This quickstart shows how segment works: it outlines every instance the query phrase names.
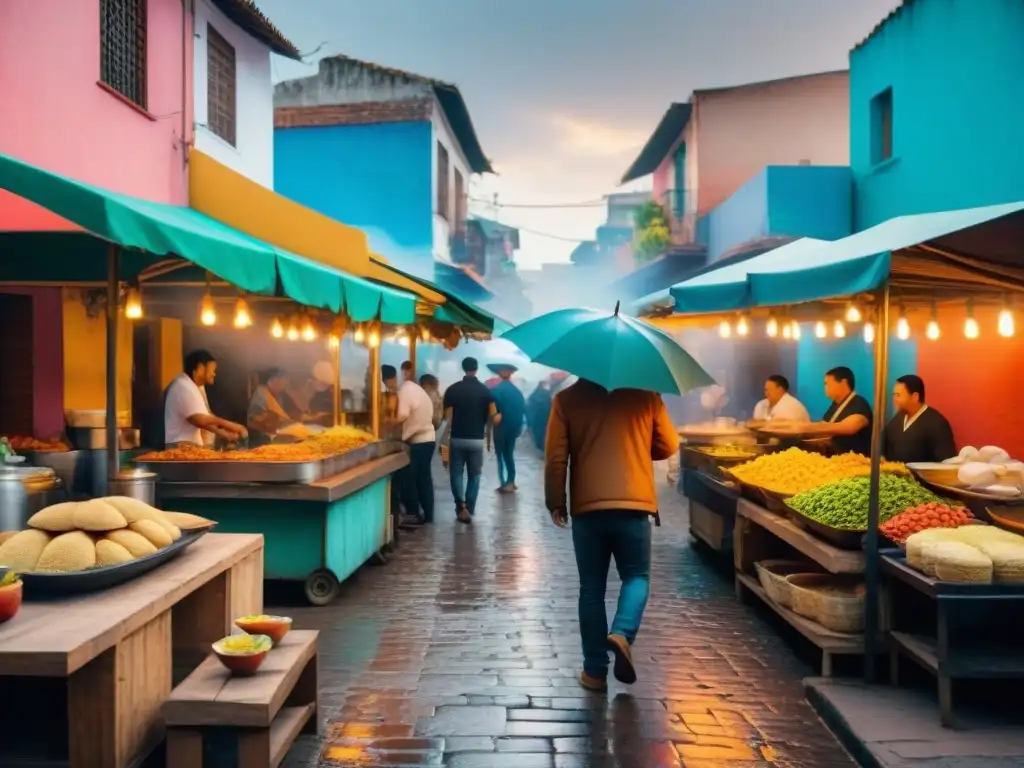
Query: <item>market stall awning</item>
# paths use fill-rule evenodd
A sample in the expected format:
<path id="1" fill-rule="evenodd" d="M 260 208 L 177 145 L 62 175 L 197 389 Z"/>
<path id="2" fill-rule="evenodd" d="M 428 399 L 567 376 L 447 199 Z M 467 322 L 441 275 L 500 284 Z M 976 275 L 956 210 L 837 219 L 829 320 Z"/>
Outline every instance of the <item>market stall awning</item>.
<path id="1" fill-rule="evenodd" d="M 363 231 L 333 219 L 264 187 L 199 151 L 191 149 L 189 171 L 190 207 L 212 218 L 266 242 L 325 266 L 358 277 L 369 279 L 396 289 L 408 291 L 431 303 L 444 303 L 445 296 L 420 284 L 406 276 L 388 269 L 371 257 L 367 237 Z"/>
<path id="2" fill-rule="evenodd" d="M 875 290 L 890 279 L 906 296 L 918 292 L 930 299 L 946 291 L 955 296 L 966 288 L 1018 289 L 1024 285 L 1024 269 L 1020 267 L 1024 235 L 1024 202 L 898 217 L 848 237 L 830 242 L 799 240 L 746 261 L 706 273 L 671 288 L 677 313 L 712 313 L 825 300 Z"/>
<path id="3" fill-rule="evenodd" d="M 355 320 L 368 320 L 378 316 L 387 323 L 409 323 L 415 319 L 415 296 L 387 288 L 321 266 L 245 234 L 192 209 L 143 200 L 87 184 L 0 154 L 0 187 L 57 214 L 96 237 L 125 249 L 123 278 L 139 277 L 146 268 L 170 257 L 179 257 L 249 292 L 265 295 L 282 294 L 300 303 L 337 312 L 344 310 Z M 0 259 L 0 282 L 78 282 L 103 281 L 106 276 L 105 250 L 83 233 L 5 233 L 1 241 L 6 258 Z"/>

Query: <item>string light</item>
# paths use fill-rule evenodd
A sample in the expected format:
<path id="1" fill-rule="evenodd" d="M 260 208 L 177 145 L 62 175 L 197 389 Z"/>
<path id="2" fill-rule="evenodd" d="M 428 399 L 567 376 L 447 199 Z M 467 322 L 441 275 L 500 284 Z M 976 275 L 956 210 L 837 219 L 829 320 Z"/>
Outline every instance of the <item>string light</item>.
<path id="1" fill-rule="evenodd" d="M 719 326 L 719 336 L 722 338 L 730 338 L 732 331 L 730 323 L 726 320 L 722 320 Z"/>
<path id="2" fill-rule="evenodd" d="M 125 303 L 125 318 L 133 320 L 141 319 L 143 316 L 143 309 L 141 299 L 141 290 L 133 286 L 128 288 Z"/>
<path id="3" fill-rule="evenodd" d="M 926 329 L 926 337 L 930 340 L 934 341 L 939 339 L 941 334 L 937 316 L 937 309 L 934 301 L 931 306 L 931 318 Z"/>
<path id="4" fill-rule="evenodd" d="M 291 318 L 286 333 L 286 338 L 290 341 L 297 341 L 300 337 L 300 332 L 295 319 Z"/>
<path id="5" fill-rule="evenodd" d="M 896 334 L 898 339 L 903 340 L 909 339 L 910 335 L 910 327 L 909 322 L 906 316 L 905 309 L 901 303 L 899 317 L 897 323 Z"/>
<path id="6" fill-rule="evenodd" d="M 834 324 L 833 333 L 836 338 L 844 338 L 846 335 L 846 330 L 844 325 L 842 321 L 836 320 Z"/>
<path id="7" fill-rule="evenodd" d="M 425 342 L 429 342 L 431 338 L 430 331 L 428 327 L 425 325 L 420 328 L 420 337 L 421 341 Z"/>
<path id="8" fill-rule="evenodd" d="M 200 321 L 203 326 L 212 326 L 216 324 L 217 320 L 217 315 L 214 303 L 210 292 L 207 290 L 202 299 L 200 310 Z"/>
<path id="9" fill-rule="evenodd" d="M 252 317 L 246 302 L 243 298 L 239 297 L 236 303 L 233 323 L 235 328 L 242 329 L 250 327 L 253 323 Z"/>
<path id="10" fill-rule="evenodd" d="M 815 336 L 820 339 L 824 339 L 827 335 L 827 327 L 823 321 L 818 321 L 815 325 Z"/>
<path id="11" fill-rule="evenodd" d="M 980 334 L 980 329 L 974 315 L 973 301 L 968 300 L 967 305 L 967 317 L 964 326 L 964 334 L 967 339 L 977 339 Z"/>
<path id="12" fill-rule="evenodd" d="M 782 335 L 784 339 L 788 340 L 792 339 L 792 334 L 793 328 L 791 324 L 786 324 L 782 329 Z"/>
<path id="13" fill-rule="evenodd" d="M 327 341 L 328 348 L 334 350 L 338 349 L 340 345 L 340 337 L 335 333 L 333 332 L 329 334 Z"/>
<path id="14" fill-rule="evenodd" d="M 855 303 L 850 303 L 847 308 L 845 318 L 848 323 L 857 323 L 862 321 L 862 313 Z"/>
<path id="15" fill-rule="evenodd" d="M 746 337 L 749 333 L 749 324 L 745 316 L 741 315 L 737 323 L 736 328 L 737 335 L 741 337 Z"/>
<path id="16" fill-rule="evenodd" d="M 311 318 L 307 316 L 303 320 L 301 332 L 301 336 L 304 341 L 311 342 L 315 340 L 318 335 L 317 330 Z"/>
<path id="17" fill-rule="evenodd" d="M 792 320 L 792 338 L 795 340 L 799 340 L 801 337 L 801 329 L 799 324 L 796 320 Z"/>
<path id="18" fill-rule="evenodd" d="M 380 347 L 381 339 L 380 332 L 377 326 L 373 325 L 367 335 L 367 345 L 373 349 Z"/>
<path id="19" fill-rule="evenodd" d="M 1005 307 L 999 312 L 997 329 L 999 335 L 1005 338 L 1013 337 L 1015 333 L 1015 325 L 1013 313 L 1008 302 Z"/>
<path id="20" fill-rule="evenodd" d="M 275 317 L 272 323 L 270 331 L 273 338 L 281 339 L 285 336 L 285 331 L 281 318 Z"/>
<path id="21" fill-rule="evenodd" d="M 873 344 L 875 337 L 875 328 L 873 323 L 868 322 L 863 325 L 863 337 L 866 344 Z"/>
<path id="22" fill-rule="evenodd" d="M 355 343 L 360 344 L 364 343 L 365 339 L 365 331 L 362 323 L 357 325 L 353 334 L 353 339 Z"/>
<path id="23" fill-rule="evenodd" d="M 769 337 L 774 338 L 778 336 L 779 330 L 778 322 L 774 316 L 775 315 L 770 315 L 766 325 L 766 332 Z"/>

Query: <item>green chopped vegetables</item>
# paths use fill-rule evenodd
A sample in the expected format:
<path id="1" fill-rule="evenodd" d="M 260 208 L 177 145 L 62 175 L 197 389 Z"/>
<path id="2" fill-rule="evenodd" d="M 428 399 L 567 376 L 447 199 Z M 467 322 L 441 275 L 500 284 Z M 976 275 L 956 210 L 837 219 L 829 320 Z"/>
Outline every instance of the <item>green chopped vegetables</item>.
<path id="1" fill-rule="evenodd" d="M 862 476 L 840 480 L 793 496 L 786 503 L 807 517 L 832 528 L 843 530 L 863 530 L 867 528 L 870 478 Z M 880 524 L 911 507 L 930 502 L 947 503 L 914 481 L 883 473 L 880 478 L 879 503 L 879 520 Z"/>

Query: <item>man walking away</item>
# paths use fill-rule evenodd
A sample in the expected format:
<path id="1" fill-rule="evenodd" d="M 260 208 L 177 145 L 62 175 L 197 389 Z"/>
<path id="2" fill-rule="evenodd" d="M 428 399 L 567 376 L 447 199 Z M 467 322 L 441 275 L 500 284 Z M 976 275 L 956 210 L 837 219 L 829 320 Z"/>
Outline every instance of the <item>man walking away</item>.
<path id="1" fill-rule="evenodd" d="M 501 422 L 495 428 L 495 449 L 498 466 L 499 483 L 498 492 L 511 493 L 517 490 L 516 483 L 515 448 L 517 440 L 522 431 L 526 413 L 526 403 L 523 394 L 510 379 L 517 369 L 515 366 L 502 364 L 494 367 L 501 380 L 492 390 L 496 403 L 498 412 L 501 416 Z"/>
<path id="2" fill-rule="evenodd" d="M 477 378 L 478 366 L 476 359 L 467 356 L 462 362 L 464 378 L 447 389 L 444 396 L 444 419 L 447 423 L 446 431 L 450 429 L 450 449 L 448 459 L 450 463 L 450 485 L 456 505 L 457 520 L 465 525 L 471 522 L 478 496 L 485 449 L 490 450 L 491 424 L 498 425 L 501 421 L 492 392 Z"/>
<path id="3" fill-rule="evenodd" d="M 433 407 L 429 396 L 412 378 L 411 365 L 406 361 L 402 366 L 404 382 L 398 386 L 395 368 L 389 365 L 382 366 L 382 378 L 389 391 L 397 393 L 397 411 L 394 422 L 401 425 L 402 440 L 410 447 L 410 465 L 404 469 L 400 483 L 402 502 L 408 515 L 415 516 L 420 524 L 433 522 L 434 514 L 433 484 L 431 474 L 431 461 L 436 444 L 433 423 Z"/>
<path id="4" fill-rule="evenodd" d="M 555 396 L 546 438 L 545 499 L 554 524 L 565 528 L 572 516 L 572 534 L 580 580 L 579 615 L 584 661 L 580 682 L 587 689 L 603 692 L 607 687 L 608 651 L 615 655 L 614 674 L 617 680 L 631 685 L 636 679 L 630 648 L 638 632 L 649 591 L 651 544 L 650 516 L 657 517 L 658 507 L 652 462 L 666 459 L 678 451 L 678 438 L 660 395 L 635 389 L 608 390 L 583 378 Z M 622 583 L 616 611 L 609 634 L 604 600 L 609 566 L 613 557 Z M 571 509 L 567 515 L 566 488 L 567 473 L 570 486 Z"/>

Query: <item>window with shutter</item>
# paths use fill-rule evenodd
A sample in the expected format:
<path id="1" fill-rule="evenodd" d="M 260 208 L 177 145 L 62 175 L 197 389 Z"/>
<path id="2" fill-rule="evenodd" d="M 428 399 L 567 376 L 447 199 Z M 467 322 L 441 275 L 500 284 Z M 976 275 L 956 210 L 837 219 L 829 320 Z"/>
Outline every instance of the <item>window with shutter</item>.
<path id="1" fill-rule="evenodd" d="M 449 158 L 448 151 L 439 141 L 437 147 L 437 195 L 436 208 L 439 215 L 446 219 L 450 219 L 450 196 L 449 173 Z"/>
<path id="2" fill-rule="evenodd" d="M 100 5 L 101 81 L 133 103 L 145 109 L 147 104 L 147 0 L 101 0 Z"/>
<path id="3" fill-rule="evenodd" d="M 234 48 L 209 24 L 207 30 L 207 126 L 210 131 L 233 146 L 236 146 L 236 56 Z"/>

